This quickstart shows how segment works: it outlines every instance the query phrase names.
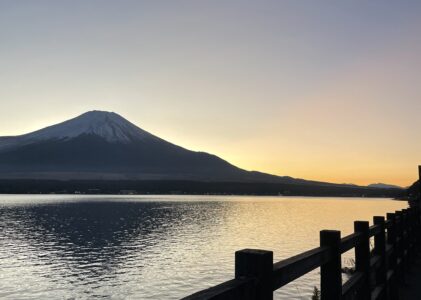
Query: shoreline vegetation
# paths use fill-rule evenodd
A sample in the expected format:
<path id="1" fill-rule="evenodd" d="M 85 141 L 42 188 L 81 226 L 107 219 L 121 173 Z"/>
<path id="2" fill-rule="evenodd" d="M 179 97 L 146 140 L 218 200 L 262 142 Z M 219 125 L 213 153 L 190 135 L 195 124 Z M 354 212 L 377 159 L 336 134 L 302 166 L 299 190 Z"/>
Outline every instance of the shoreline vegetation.
<path id="1" fill-rule="evenodd" d="M 131 180 L 71 180 L 67 181 L 53 180 L 17 179 L 2 179 L 0 182 L 0 194 L 72 194 L 137 195 L 157 194 L 168 195 L 241 195 L 272 196 L 307 196 L 330 197 L 330 196 L 341 197 L 393 198 L 397 200 L 408 200 L 408 191 L 403 189 L 383 189 L 357 186 L 339 185 L 318 185 L 244 182 L 214 182 L 171 180 L 172 181 L 160 180 L 137 181 Z"/>

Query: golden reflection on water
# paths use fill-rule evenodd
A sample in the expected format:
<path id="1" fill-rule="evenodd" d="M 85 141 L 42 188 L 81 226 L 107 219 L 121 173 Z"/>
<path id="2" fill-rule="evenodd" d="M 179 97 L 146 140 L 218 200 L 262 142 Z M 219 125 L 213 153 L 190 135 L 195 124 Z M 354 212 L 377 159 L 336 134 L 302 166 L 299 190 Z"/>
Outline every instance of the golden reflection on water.
<path id="1" fill-rule="evenodd" d="M 255 248 L 273 251 L 275 261 L 284 259 L 319 246 L 319 231 L 325 229 L 340 230 L 343 237 L 353 232 L 353 222 L 357 220 L 368 221 L 372 224 L 373 216 L 385 216 L 387 212 L 393 212 L 407 207 L 407 203 L 385 199 L 347 198 L 288 197 L 263 197 L 258 200 L 248 197 L 234 198 L 235 205 L 231 205 L 226 211 L 225 222 L 221 228 L 222 232 L 212 244 L 224 245 L 225 249 L 231 254 L 235 251 L 244 248 Z M 303 299 L 310 295 L 314 286 L 318 285 L 319 271 L 315 270 L 310 274 L 290 284 L 276 292 L 277 299 Z M 343 266 L 350 266 L 354 254 L 352 250 L 343 255 Z M 232 256 L 226 259 L 233 260 Z"/>
<path id="2" fill-rule="evenodd" d="M 407 203 L 383 199 L 288 197 L 190 196 L 55 196 L 0 196 L 0 229 L 3 233 L 0 237 L 0 297 L 7 299 L 23 298 L 30 299 L 92 298 L 175 299 L 233 278 L 234 252 L 244 248 L 254 248 L 272 250 L 276 261 L 319 246 L 319 231 L 323 229 L 341 230 L 343 236 L 353 232 L 353 220 L 367 220 L 371 222 L 373 216 L 383 214 L 407 207 Z M 277 291 L 275 299 L 309 299 L 313 286 L 318 285 L 318 269 Z M 354 254 L 350 252 L 344 256 L 344 264 Z M 15 286 L 18 280 L 26 283 L 21 286 Z"/>
<path id="3" fill-rule="evenodd" d="M 380 199 L 342 198 L 318 198 L 304 197 L 260 198 L 259 201 L 245 197 L 234 199 L 235 205 L 229 205 L 225 211 L 224 226 L 220 229 L 226 232 L 222 237 L 226 239 L 221 243 L 236 246 L 240 243 L 244 247 L 257 247 L 273 249 L 276 257 L 280 259 L 299 251 L 307 250 L 309 246 L 318 246 L 319 240 L 319 230 L 324 229 L 340 230 L 342 237 L 353 232 L 353 221 L 357 220 L 372 221 L 373 217 L 377 215 L 385 216 L 386 213 L 407 207 L 407 203 Z"/>

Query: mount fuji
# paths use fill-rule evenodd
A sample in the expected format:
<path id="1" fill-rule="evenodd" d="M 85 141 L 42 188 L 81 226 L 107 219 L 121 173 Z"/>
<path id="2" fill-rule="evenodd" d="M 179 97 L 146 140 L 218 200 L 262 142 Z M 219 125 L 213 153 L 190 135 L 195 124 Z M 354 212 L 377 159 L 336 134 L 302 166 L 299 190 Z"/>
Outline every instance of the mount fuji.
<path id="1" fill-rule="evenodd" d="M 252 172 L 241 169 L 214 155 L 202 152 L 191 151 L 166 141 L 145 131 L 113 112 L 91 111 L 70 120 L 30 133 L 18 136 L 8 137 L 0 137 L 0 179 L 9 179 L 102 180 L 186 180 L 209 181 L 260 182 L 297 183 L 304 184 L 313 182 L 287 177 L 282 177 L 256 172 Z"/>

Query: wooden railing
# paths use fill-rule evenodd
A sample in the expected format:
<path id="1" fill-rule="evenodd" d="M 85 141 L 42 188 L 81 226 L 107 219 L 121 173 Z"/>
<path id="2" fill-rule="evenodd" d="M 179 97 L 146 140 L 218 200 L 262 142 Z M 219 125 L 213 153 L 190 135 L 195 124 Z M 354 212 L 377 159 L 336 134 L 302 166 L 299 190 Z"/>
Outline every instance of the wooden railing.
<path id="1" fill-rule="evenodd" d="M 322 300 L 355 299 L 397 299 L 398 283 L 404 279 L 408 263 L 414 254 L 414 248 L 418 246 L 420 234 L 420 213 L 418 208 L 414 207 L 387 214 L 387 220 L 382 216 L 375 216 L 371 227 L 367 221 L 354 221 L 354 233 L 341 238 L 340 231 L 330 230 L 320 230 L 320 247 L 308 251 L 273 264 L 273 252 L 264 250 L 244 249 L 235 253 L 235 279 L 223 283 L 184 298 L 184 300 L 229 300 L 239 299 L 246 300 L 262 300 L 273 299 L 273 292 L 285 285 L 315 269 L 320 267 L 320 288 Z M 355 271 L 346 282 L 342 284 L 341 254 L 355 248 Z M 373 236 L 374 246 L 370 251 L 370 240 Z"/>
<path id="2" fill-rule="evenodd" d="M 313 270 L 320 267 L 320 292 L 322 300 L 355 299 L 361 300 L 376 299 L 398 299 L 398 285 L 405 280 L 405 271 L 415 253 L 415 248 L 419 246 L 421 235 L 420 209 L 416 206 L 393 213 L 388 213 L 386 219 L 382 216 L 375 216 L 371 227 L 367 221 L 354 221 L 354 233 L 341 238 L 340 231 L 332 230 L 320 230 L 320 247 L 308 251 L 273 264 L 273 251 L 246 249 L 235 252 L 235 278 L 213 287 L 183 298 L 185 300 L 264 300 L 273 299 L 273 291 L 278 289 Z M 345 283 L 342 282 L 341 254 L 355 248 L 355 271 Z M 374 238 L 374 247 L 370 248 L 370 238 Z M 419 172 L 421 179 L 421 166 Z"/>

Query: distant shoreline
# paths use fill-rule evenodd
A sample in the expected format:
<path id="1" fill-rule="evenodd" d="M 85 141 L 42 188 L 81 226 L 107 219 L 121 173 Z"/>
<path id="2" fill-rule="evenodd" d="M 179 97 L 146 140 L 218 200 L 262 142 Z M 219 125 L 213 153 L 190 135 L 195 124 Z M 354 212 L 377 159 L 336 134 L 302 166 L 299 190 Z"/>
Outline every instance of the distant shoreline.
<path id="1" fill-rule="evenodd" d="M 396 189 L 384 189 L 354 186 L 293 184 L 275 183 L 237 182 L 214 182 L 194 181 L 172 180 L 148 180 L 144 181 L 126 180 L 115 181 L 111 180 L 78 180 L 62 181 L 58 180 L 6 179 L 0 179 L 0 194 L 63 194 L 72 195 L 76 194 L 87 195 L 237 195 L 260 196 L 303 196 L 326 197 L 350 197 L 373 198 L 383 198 L 406 199 L 406 190 Z"/>
<path id="2" fill-rule="evenodd" d="M 152 193 L 146 194 L 76 194 L 66 193 L 68 194 L 60 193 L 0 193 L 0 197 L 3 196 L 78 196 L 82 197 L 87 196 L 108 196 L 133 197 L 140 196 L 138 197 L 157 196 L 188 196 L 186 197 L 195 196 L 201 196 L 224 197 L 268 197 L 291 198 L 323 198 L 330 199 L 328 198 L 361 199 L 361 200 L 368 199 L 380 199 L 396 201 L 401 202 L 407 202 L 410 200 L 405 198 L 382 197 L 378 196 L 378 197 L 373 196 L 373 197 L 347 196 L 330 196 L 300 195 L 274 195 L 264 194 L 260 195 L 256 194 L 156 194 Z"/>

